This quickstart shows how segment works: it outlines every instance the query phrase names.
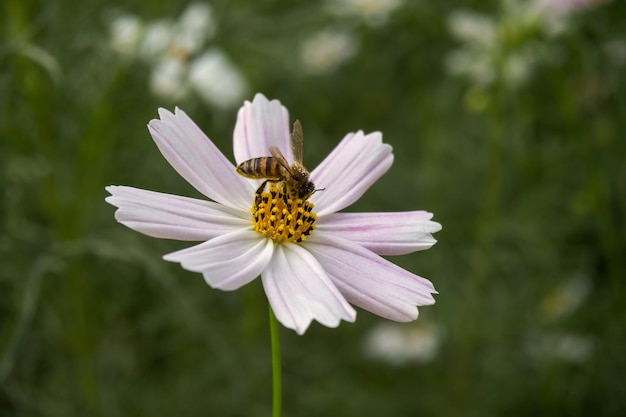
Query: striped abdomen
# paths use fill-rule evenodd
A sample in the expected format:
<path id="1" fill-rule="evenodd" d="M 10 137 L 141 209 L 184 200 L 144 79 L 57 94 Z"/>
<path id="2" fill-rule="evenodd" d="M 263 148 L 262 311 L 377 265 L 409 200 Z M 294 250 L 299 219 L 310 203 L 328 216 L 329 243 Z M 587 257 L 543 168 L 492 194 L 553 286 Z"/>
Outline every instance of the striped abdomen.
<path id="1" fill-rule="evenodd" d="M 283 179 L 284 176 L 282 167 L 276 158 L 267 156 L 269 157 L 265 157 L 253 158 L 243 162 L 235 170 L 241 175 L 245 177 L 257 179 L 273 179 L 278 180 Z"/>

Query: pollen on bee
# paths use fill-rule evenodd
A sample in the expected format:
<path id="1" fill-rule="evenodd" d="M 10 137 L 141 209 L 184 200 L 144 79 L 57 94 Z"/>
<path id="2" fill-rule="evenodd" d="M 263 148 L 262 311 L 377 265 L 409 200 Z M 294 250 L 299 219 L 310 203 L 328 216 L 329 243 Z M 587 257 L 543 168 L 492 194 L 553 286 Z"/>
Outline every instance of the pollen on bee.
<path id="1" fill-rule="evenodd" d="M 283 191 L 283 187 L 278 186 L 274 183 L 270 183 L 267 191 L 263 191 L 261 196 L 256 198 L 251 209 L 253 217 L 255 230 L 266 235 L 276 241 L 286 241 L 294 243 L 302 243 L 312 233 L 315 228 L 315 223 L 317 216 L 313 211 L 314 205 L 308 201 L 296 198 L 287 198 Z"/>

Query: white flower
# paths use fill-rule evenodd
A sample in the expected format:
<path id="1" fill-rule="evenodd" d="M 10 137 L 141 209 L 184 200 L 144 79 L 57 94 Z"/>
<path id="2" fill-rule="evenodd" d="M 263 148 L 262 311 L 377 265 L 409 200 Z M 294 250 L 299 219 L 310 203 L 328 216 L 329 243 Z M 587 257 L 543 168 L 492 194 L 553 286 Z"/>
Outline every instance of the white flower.
<path id="1" fill-rule="evenodd" d="M 207 51 L 194 60 L 190 65 L 189 70 L 189 83 L 206 102 L 216 107 L 223 108 L 230 108 L 240 102 L 247 89 L 247 84 L 243 76 L 229 58 L 220 50 L 214 48 Z"/>
<path id="2" fill-rule="evenodd" d="M 568 23 L 566 16 L 553 13 L 543 5 L 542 0 L 525 1 L 525 2 L 502 0 L 502 10 L 494 17 L 463 10 L 453 12 L 448 19 L 449 29 L 453 36 L 463 43 L 463 46 L 449 53 L 445 60 L 446 69 L 453 75 L 466 77 L 480 88 L 488 87 L 498 82 L 506 86 L 514 88 L 522 86 L 531 76 L 534 69 L 543 61 L 549 59 L 556 54 L 549 41 L 565 31 Z"/>
<path id="3" fill-rule="evenodd" d="M 346 31 L 329 28 L 321 31 L 313 35 L 304 41 L 300 49 L 301 62 L 305 72 L 318 75 L 329 72 L 338 67 L 356 54 L 358 47 L 358 43 L 350 33 Z"/>
<path id="4" fill-rule="evenodd" d="M 389 169 L 393 160 L 390 146 L 383 143 L 381 133 L 349 133 L 322 163 L 311 172 L 311 179 L 319 190 L 307 201 L 287 199 L 284 195 L 272 196 L 263 192 L 267 211 L 272 213 L 272 228 L 252 217 L 250 206 L 256 205 L 255 192 L 260 182 L 239 176 L 233 165 L 187 115 L 178 108 L 174 113 L 160 109 L 160 118 L 149 122 L 149 129 L 162 154 L 181 176 L 212 202 L 123 186 L 110 186 L 107 202 L 117 206 L 116 219 L 130 228 L 153 237 L 204 242 L 167 255 L 163 259 L 180 263 L 184 269 L 202 273 L 210 287 L 233 291 L 260 276 L 266 294 L 278 320 L 285 326 L 303 334 L 313 319 L 328 327 L 336 327 L 341 320 L 354 321 L 356 313 L 349 302 L 391 320 L 410 321 L 418 317 L 417 306 L 433 304 L 435 290 L 430 282 L 395 265 L 378 255 L 399 255 L 430 248 L 435 242 L 431 234 L 442 227 L 431 220 L 432 214 L 424 211 L 385 213 L 336 213 L 354 202 Z M 288 111 L 277 100 L 270 101 L 258 93 L 252 103 L 246 102 L 239 112 L 234 132 L 234 153 L 237 164 L 255 157 L 268 156 L 270 146 L 278 146 L 290 164 L 294 158 L 290 143 Z M 301 244 L 288 237 L 286 229 L 301 235 Z M 303 213 L 307 231 L 299 219 Z M 295 226 L 285 226 L 291 220 Z"/>
<path id="5" fill-rule="evenodd" d="M 172 39 L 175 35 L 175 31 L 174 24 L 167 20 L 158 20 L 147 25 L 141 42 L 139 46 L 138 54 L 144 59 L 150 61 L 154 61 L 160 59 L 163 55 L 167 54 L 169 50 L 177 50 L 172 44 Z"/>
<path id="6" fill-rule="evenodd" d="M 496 34 L 496 26 L 494 20 L 482 14 L 469 11 L 459 10 L 452 13 L 448 19 L 448 23 L 451 33 L 460 40 L 480 45 L 486 48 L 494 41 Z"/>
<path id="7" fill-rule="evenodd" d="M 111 25 L 111 47 L 120 54 L 139 57 L 153 66 L 150 78 L 151 91 L 157 96 L 174 101 L 184 99 L 194 92 L 209 105 L 222 109 L 231 108 L 241 102 L 247 90 L 247 83 L 241 72 L 225 53 L 215 46 L 206 49 L 205 44 L 214 37 L 217 27 L 210 5 L 202 3 L 191 3 L 177 21 L 162 19 L 144 25 L 138 18 L 126 15 L 113 21 Z"/>
<path id="8" fill-rule="evenodd" d="M 150 79 L 150 87 L 153 93 L 161 97 L 168 97 L 173 100 L 179 100 L 187 96 L 190 91 L 190 87 L 186 81 L 187 75 L 187 67 L 184 63 L 177 59 L 163 59 L 156 64 Z"/>
<path id="9" fill-rule="evenodd" d="M 120 54 L 127 55 L 131 55 L 135 53 L 137 49 L 144 30 L 141 22 L 137 17 L 130 15 L 123 15 L 115 18 L 110 25 L 110 37 L 111 47 Z"/>
<path id="10" fill-rule="evenodd" d="M 441 340 L 441 330 L 436 326 L 427 322 L 423 322 L 417 325 L 400 325 L 393 323 L 383 323 L 376 326 L 368 333 L 364 343 L 364 348 L 367 355 L 373 358 L 382 360 L 393 365 L 400 365 L 411 362 L 418 363 L 426 363 L 432 361 L 438 351 Z"/>
<path id="11" fill-rule="evenodd" d="M 176 44 L 190 51 L 199 51 L 207 40 L 212 39 L 216 32 L 217 25 L 213 16 L 213 10 L 208 4 L 202 3 L 191 3 L 183 13 L 178 23 L 175 40 Z"/>
<path id="12" fill-rule="evenodd" d="M 145 33 L 140 48 L 140 53 L 145 59 L 158 60 L 168 55 L 177 56 L 184 59 L 200 51 L 206 41 L 212 39 L 216 31 L 216 23 L 213 17 L 212 9 L 208 4 L 192 3 L 183 13 L 178 21 L 163 19 L 155 21 L 146 25 Z"/>

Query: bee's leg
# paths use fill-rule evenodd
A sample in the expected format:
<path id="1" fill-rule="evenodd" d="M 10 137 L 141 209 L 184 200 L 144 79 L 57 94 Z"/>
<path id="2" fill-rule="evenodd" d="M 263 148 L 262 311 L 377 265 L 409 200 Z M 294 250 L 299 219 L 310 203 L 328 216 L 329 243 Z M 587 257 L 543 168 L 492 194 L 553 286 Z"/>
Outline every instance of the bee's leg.
<path id="1" fill-rule="evenodd" d="M 288 208 L 289 204 L 289 201 L 288 203 L 289 197 L 289 195 L 286 182 L 284 181 L 283 180 L 280 184 L 282 195 L 283 193 L 283 199 L 286 207 L 287 206 Z"/>
<path id="2" fill-rule="evenodd" d="M 266 179 L 257 189 L 256 191 L 256 195 L 259 196 L 261 195 L 266 185 L 269 181 L 271 181 L 270 179 Z"/>
<path id="3" fill-rule="evenodd" d="M 262 197 L 262 193 L 265 188 L 266 184 L 271 180 L 267 179 L 257 188 L 255 195 L 255 207 L 257 207 L 260 205 Z"/>

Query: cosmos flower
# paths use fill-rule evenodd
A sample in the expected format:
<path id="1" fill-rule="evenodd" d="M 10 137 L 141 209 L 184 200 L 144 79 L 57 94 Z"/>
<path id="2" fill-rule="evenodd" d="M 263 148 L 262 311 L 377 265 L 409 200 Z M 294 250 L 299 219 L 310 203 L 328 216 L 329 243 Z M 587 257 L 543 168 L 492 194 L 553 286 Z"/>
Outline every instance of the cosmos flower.
<path id="1" fill-rule="evenodd" d="M 217 30 L 217 23 L 212 9 L 208 3 L 192 3 L 184 11 L 177 21 L 163 19 L 145 23 L 135 16 L 127 14 L 114 18 L 110 24 L 110 40 L 111 48 L 124 57 L 140 59 L 151 64 L 150 89 L 156 96 L 174 101 L 180 100 L 195 95 L 214 108 L 227 109 L 237 106 L 243 98 L 248 87 L 244 76 L 234 62 L 217 45 L 206 46 L 214 37 Z"/>
<path id="2" fill-rule="evenodd" d="M 381 213 L 337 213 L 359 199 L 368 188 L 391 167 L 393 159 L 391 146 L 383 143 L 381 132 L 365 134 L 361 131 L 348 134 L 310 175 L 318 190 L 307 200 L 287 197 L 282 191 L 281 183 L 270 183 L 260 197 L 255 194 L 260 182 L 237 174 L 235 167 L 183 111 L 177 108 L 174 113 L 161 109 L 159 118 L 148 123 L 149 130 L 162 154 L 180 175 L 212 202 L 123 186 L 109 186 L 107 202 L 118 207 L 115 219 L 132 229 L 153 237 L 203 242 L 194 246 L 165 255 L 163 259 L 179 263 L 187 270 L 201 273 L 211 287 L 224 290 L 235 290 L 260 276 L 265 292 L 277 318 L 285 326 L 302 335 L 314 319 L 327 327 L 337 327 L 341 320 L 353 322 L 357 315 L 350 303 L 383 317 L 397 321 L 411 321 L 418 317 L 418 306 L 433 304 L 435 291 L 431 282 L 397 266 L 379 255 L 399 255 L 429 248 L 436 242 L 431 235 L 442 227 L 431 220 L 432 214 L 424 211 Z M 257 94 L 252 102 L 246 102 L 239 112 L 234 132 L 234 154 L 237 165 L 252 158 L 268 156 L 270 146 L 277 146 L 290 164 L 295 160 L 290 141 L 288 111 L 278 102 Z"/>

